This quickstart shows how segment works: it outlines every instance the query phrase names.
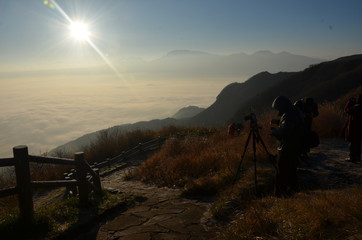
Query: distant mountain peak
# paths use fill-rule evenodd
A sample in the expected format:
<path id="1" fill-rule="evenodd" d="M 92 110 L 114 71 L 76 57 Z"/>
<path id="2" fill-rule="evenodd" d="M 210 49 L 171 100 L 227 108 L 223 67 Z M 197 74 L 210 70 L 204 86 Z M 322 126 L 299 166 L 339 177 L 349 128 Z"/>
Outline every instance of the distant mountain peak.
<path id="1" fill-rule="evenodd" d="M 168 56 L 185 56 L 202 55 L 210 55 L 209 53 L 201 51 L 185 50 L 174 50 L 169 52 L 165 55 Z"/>
<path id="2" fill-rule="evenodd" d="M 274 53 L 268 50 L 261 50 L 256 52 L 252 55 L 267 55 L 274 54 Z"/>

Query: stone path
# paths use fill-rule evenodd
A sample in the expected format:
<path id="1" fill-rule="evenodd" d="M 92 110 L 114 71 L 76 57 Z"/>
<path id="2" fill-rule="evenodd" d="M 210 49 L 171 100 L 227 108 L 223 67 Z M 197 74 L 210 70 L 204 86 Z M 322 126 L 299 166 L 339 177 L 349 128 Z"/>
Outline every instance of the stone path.
<path id="1" fill-rule="evenodd" d="M 362 185 L 362 163 L 354 163 L 347 161 L 349 152 L 348 143 L 341 139 L 323 139 L 318 147 L 311 150 L 310 157 L 307 162 L 302 164 L 302 166 L 298 169 L 300 177 L 308 184 L 312 186 L 311 180 L 319 186 L 325 189 L 343 188 L 355 185 Z"/>
<path id="2" fill-rule="evenodd" d="M 103 187 L 117 189 L 122 192 L 131 193 L 136 196 L 137 204 L 133 207 L 106 223 L 100 226 L 94 239 L 101 240 L 119 239 L 122 240 L 159 240 L 163 239 L 186 240 L 193 240 L 212 239 L 217 236 L 217 228 L 212 220 L 209 210 L 210 204 L 202 201 L 180 198 L 180 190 L 176 189 L 162 188 L 158 188 L 154 186 L 146 185 L 138 181 L 123 181 L 126 170 L 122 170 L 105 177 L 102 181 Z"/>

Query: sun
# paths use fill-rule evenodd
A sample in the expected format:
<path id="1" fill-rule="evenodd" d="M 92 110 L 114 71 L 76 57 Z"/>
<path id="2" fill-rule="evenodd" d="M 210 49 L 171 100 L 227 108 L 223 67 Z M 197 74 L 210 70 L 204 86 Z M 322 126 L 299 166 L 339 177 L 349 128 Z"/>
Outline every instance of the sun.
<path id="1" fill-rule="evenodd" d="M 90 32 L 88 28 L 88 25 L 82 22 L 76 21 L 75 21 L 71 23 L 69 27 L 71 37 L 78 41 L 86 41 L 88 40 L 90 36 Z"/>

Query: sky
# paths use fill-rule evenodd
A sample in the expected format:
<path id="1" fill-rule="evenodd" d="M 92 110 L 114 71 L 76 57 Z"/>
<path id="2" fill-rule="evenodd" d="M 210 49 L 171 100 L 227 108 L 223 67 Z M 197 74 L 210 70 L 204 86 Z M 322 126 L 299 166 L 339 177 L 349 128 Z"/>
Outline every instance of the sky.
<path id="1" fill-rule="evenodd" d="M 297 54 L 326 59 L 330 59 L 362 52 L 362 40 L 362 2 L 358 0 L 341 1 L 337 0 L 274 0 L 270 1 L 264 0 L 181 0 L 57 0 L 56 4 L 74 21 L 82 21 L 88 24 L 92 40 L 104 54 L 111 58 L 138 57 L 145 59 L 153 59 L 175 49 L 190 49 L 222 54 L 229 54 L 241 52 L 250 53 L 260 50 L 270 50 L 275 52 L 286 51 Z M 33 66 L 46 68 L 50 66 L 67 67 L 80 61 L 85 64 L 95 64 L 99 60 L 91 47 L 72 41 L 69 36 L 68 23 L 57 7 L 53 8 L 45 4 L 43 0 L 0 0 L 0 63 L 8 69 L 12 67 Z"/>
<path id="2" fill-rule="evenodd" d="M 261 50 L 268 50 L 274 53 L 285 52 L 327 60 L 349 55 L 362 53 L 362 1 L 358 0 L 224 0 L 15 0 L 0 0 L 0 157 L 11 155 L 11 147 L 22 144 L 31 146 L 30 152 L 44 152 L 89 132 L 120 124 L 171 116 L 179 109 L 188 105 L 209 106 L 224 86 L 236 79 L 198 81 L 188 79 L 154 78 L 147 71 L 138 76 L 135 70 L 146 63 L 151 63 L 175 50 L 195 50 L 225 56 L 237 53 L 252 54 Z M 74 36 L 74 23 L 86 25 L 86 37 L 80 39 Z"/>

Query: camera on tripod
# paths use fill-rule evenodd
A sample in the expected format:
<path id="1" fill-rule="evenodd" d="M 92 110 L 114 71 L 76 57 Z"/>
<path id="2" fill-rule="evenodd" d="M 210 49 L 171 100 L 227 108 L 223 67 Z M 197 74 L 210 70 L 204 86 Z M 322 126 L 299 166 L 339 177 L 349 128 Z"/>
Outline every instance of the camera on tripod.
<path id="1" fill-rule="evenodd" d="M 252 122 L 256 122 L 257 120 L 255 113 L 251 113 L 247 115 L 244 117 L 245 122 L 246 121 L 250 121 L 249 120 Z"/>
<path id="2" fill-rule="evenodd" d="M 247 115 L 244 118 L 245 121 L 250 121 L 250 126 L 253 128 L 258 128 L 257 119 L 256 114 L 255 113 L 251 113 Z"/>
<path id="3" fill-rule="evenodd" d="M 235 176 L 233 183 L 235 183 L 238 178 L 238 175 L 240 171 L 242 163 L 246 153 L 249 144 L 251 139 L 252 144 L 253 154 L 254 168 L 255 190 L 257 195 L 258 195 L 257 182 L 257 172 L 256 174 L 257 166 L 256 160 L 257 156 L 256 152 L 257 150 L 257 144 L 260 144 L 263 148 L 270 161 L 274 166 L 273 155 L 270 154 L 259 132 L 260 127 L 258 126 L 257 122 L 257 118 L 255 113 L 250 113 L 244 117 L 245 122 L 246 121 L 250 121 L 250 129 L 246 142 L 237 170 Z"/>

